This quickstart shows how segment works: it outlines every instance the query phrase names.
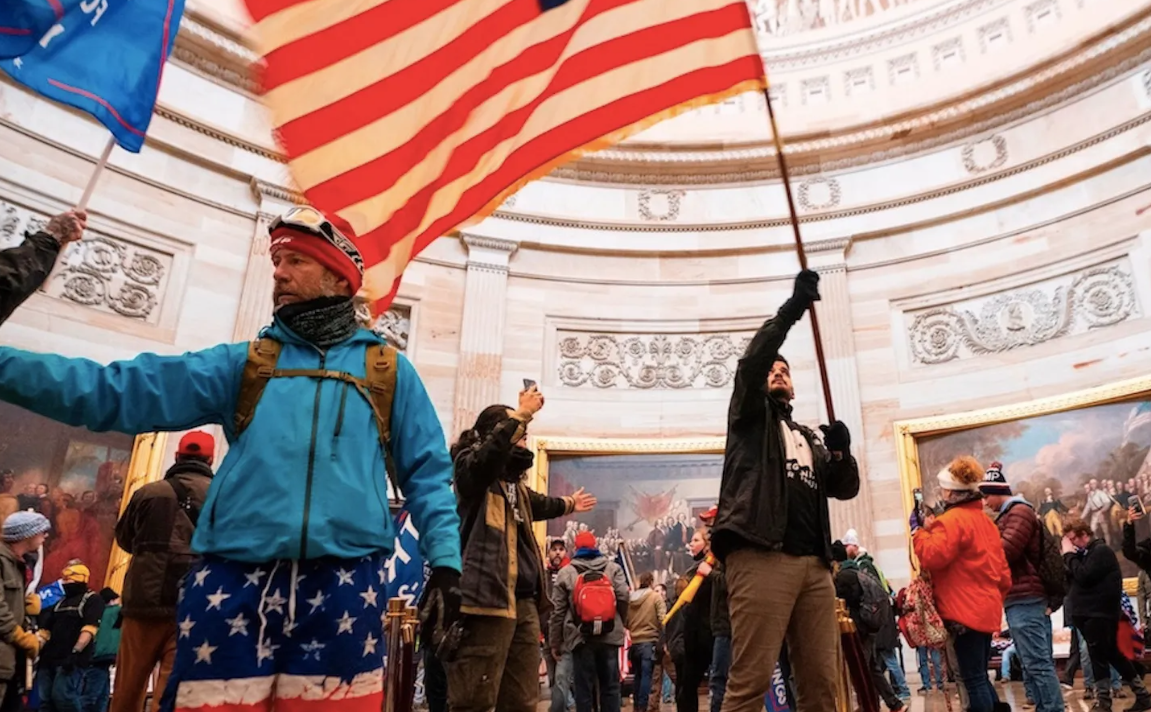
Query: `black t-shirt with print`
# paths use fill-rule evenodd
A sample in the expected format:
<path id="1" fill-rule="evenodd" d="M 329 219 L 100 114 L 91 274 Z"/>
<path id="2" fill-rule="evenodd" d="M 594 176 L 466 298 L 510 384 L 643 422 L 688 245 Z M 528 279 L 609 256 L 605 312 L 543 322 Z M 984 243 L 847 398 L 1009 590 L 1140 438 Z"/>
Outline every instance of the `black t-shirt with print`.
<path id="1" fill-rule="evenodd" d="M 786 453 L 785 467 L 787 506 L 787 525 L 782 544 L 782 552 L 794 556 L 824 556 L 824 539 L 820 522 L 820 494 L 812 467 L 813 458 L 809 444 L 801 431 L 791 429 L 786 421 L 781 421 L 781 435 Z"/>

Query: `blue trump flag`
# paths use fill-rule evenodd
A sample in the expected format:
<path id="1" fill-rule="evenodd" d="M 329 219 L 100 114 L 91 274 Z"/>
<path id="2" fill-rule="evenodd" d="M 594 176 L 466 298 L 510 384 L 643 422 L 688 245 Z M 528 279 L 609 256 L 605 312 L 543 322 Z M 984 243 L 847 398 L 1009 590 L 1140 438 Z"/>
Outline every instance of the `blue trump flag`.
<path id="1" fill-rule="evenodd" d="M 152 116 L 163 66 L 172 49 L 184 9 L 184 0 L 1 0 L 0 11 L 0 70 L 39 94 L 90 113 L 110 130 L 119 145 L 128 151 L 139 152 Z"/>

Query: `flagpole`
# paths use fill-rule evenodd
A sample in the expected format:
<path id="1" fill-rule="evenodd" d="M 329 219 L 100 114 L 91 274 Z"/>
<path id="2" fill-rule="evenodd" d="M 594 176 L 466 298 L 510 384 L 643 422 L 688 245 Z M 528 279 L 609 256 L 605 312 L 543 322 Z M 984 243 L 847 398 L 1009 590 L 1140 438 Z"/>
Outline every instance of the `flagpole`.
<path id="1" fill-rule="evenodd" d="M 105 168 L 116 142 L 115 137 L 110 137 L 99 160 L 96 165 L 90 177 L 79 202 L 76 206 L 77 210 L 85 210 L 95 189 L 98 179 Z"/>
<path id="2" fill-rule="evenodd" d="M 772 136 L 774 143 L 785 193 L 799 261 L 801 269 L 807 269 L 808 265 L 800 231 L 799 221 L 792 193 L 790 179 L 781 139 L 770 95 L 770 84 L 763 88 Z M 826 363 L 816 311 L 813 304 L 809 311 L 821 384 L 829 422 L 835 422 L 835 416 Z"/>

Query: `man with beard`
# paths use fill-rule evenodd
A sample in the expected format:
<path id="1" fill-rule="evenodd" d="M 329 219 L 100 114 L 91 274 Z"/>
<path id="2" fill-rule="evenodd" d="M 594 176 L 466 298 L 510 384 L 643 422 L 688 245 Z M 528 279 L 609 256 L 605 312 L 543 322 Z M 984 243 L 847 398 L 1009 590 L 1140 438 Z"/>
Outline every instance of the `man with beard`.
<path id="1" fill-rule="evenodd" d="M 859 491 L 859 470 L 850 452 L 850 433 L 841 421 L 822 427 L 823 439 L 792 420 L 793 390 L 788 362 L 778 353 L 790 329 L 819 297 L 817 273 L 806 269 L 796 277 L 793 296 L 755 334 L 738 366 L 729 410 L 725 458 L 718 509 L 712 536 L 712 550 L 725 565 L 732 636 L 732 661 L 722 712 L 757 712 L 762 709 L 785 637 L 795 678 L 798 707 L 803 710 L 828 710 L 836 708 L 836 654 L 839 636 L 835 613 L 835 590 L 830 573 L 831 543 L 827 498 L 852 499 Z"/>
<path id="2" fill-rule="evenodd" d="M 550 712 L 563 712 L 574 705 L 572 689 L 573 679 L 572 659 L 570 653 L 564 653 L 558 659 L 554 654 L 549 643 L 550 626 L 543 626 L 544 644 L 543 654 L 547 665 L 551 694 Z M 547 556 L 547 567 L 548 587 L 546 596 L 550 599 L 559 572 L 570 562 L 564 540 L 556 537 L 549 545 Z"/>
<path id="3" fill-rule="evenodd" d="M 544 404 L 544 397 L 534 386 L 520 393 L 517 409 L 502 405 L 490 405 L 479 414 L 473 427 L 463 432 L 452 449 L 465 566 L 461 578 L 461 610 L 465 615 L 458 626 L 459 648 L 441 651 L 448 677 L 449 706 L 452 712 L 534 712 L 538 702 L 541 623 L 550 607 L 548 583 L 533 527 L 534 522 L 592 510 L 597 500 L 582 489 L 564 498 L 548 497 L 528 488 L 524 480 L 533 463 L 533 452 L 525 447 L 528 424 Z M 593 537 L 583 524 L 576 539 Z M 554 650 L 558 643 L 554 638 L 548 642 Z"/>
<path id="4" fill-rule="evenodd" d="M 255 342 L 223 345 L 177 356 L 144 355 L 104 367 L 90 360 L 0 348 L 0 399 L 70 425 L 132 434 L 157 430 L 184 430 L 212 423 L 222 425 L 230 447 L 208 492 L 192 545 L 205 558 L 191 569 L 177 613 L 179 631 L 175 664 L 162 708 L 185 710 L 223 704 L 302 709 L 355 705 L 356 709 L 379 708 L 383 697 L 383 587 L 385 563 L 393 551 L 396 534 L 387 500 L 389 474 L 419 532 L 422 554 L 433 570 L 427 606 L 434 622 L 450 624 L 458 614 L 460 557 L 459 520 L 451 487 L 451 468 L 439 418 L 413 366 L 376 334 L 358 326 L 353 299 L 363 280 L 363 262 L 348 223 L 308 207 L 295 207 L 270 225 L 270 255 L 274 268 L 274 319 Z"/>

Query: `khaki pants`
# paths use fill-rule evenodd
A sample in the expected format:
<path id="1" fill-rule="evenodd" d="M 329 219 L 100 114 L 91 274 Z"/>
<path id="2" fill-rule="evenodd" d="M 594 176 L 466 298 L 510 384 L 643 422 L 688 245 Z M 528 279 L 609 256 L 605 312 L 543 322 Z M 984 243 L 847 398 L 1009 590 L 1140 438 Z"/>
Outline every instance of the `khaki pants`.
<path id="1" fill-rule="evenodd" d="M 122 617 L 120 646 L 117 657 L 115 687 L 110 706 L 110 712 L 143 712 L 149 679 L 158 663 L 160 667 L 154 690 L 154 700 L 153 709 L 157 709 L 170 675 L 175 658 L 178 627 L 174 619 L 138 619 Z"/>
<path id="2" fill-rule="evenodd" d="M 782 645 L 786 637 L 796 690 L 796 702 L 799 712 L 828 712 L 836 708 L 836 663 L 839 632 L 836 618 L 834 585 L 828 568 L 818 557 L 799 557 L 747 548 L 729 554 L 725 563 L 727 575 L 732 633 L 732 661 L 722 712 L 762 712 Z"/>
<path id="3" fill-rule="evenodd" d="M 490 616 L 465 616 L 464 632 L 455 661 L 447 664 L 449 706 L 452 712 L 535 712 L 540 700 L 539 674 L 540 654 L 540 624 L 535 601 L 517 601 L 517 620 Z"/>

